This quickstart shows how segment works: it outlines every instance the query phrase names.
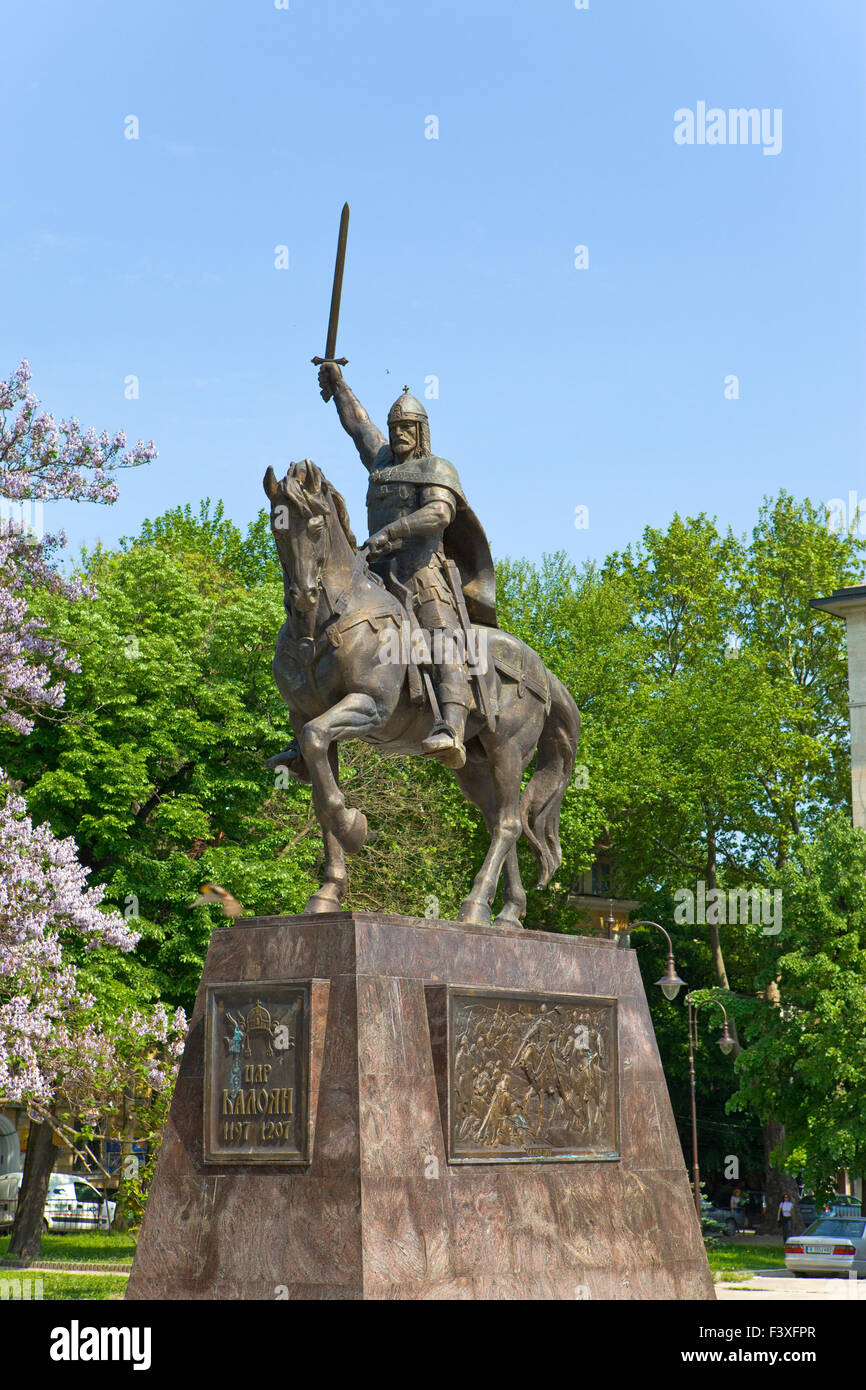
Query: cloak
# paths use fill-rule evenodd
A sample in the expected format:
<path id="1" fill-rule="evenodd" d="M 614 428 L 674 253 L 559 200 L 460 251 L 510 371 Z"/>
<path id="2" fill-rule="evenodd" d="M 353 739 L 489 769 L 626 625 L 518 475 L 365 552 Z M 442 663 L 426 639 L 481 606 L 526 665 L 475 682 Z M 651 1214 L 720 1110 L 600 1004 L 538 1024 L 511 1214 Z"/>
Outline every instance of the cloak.
<path id="1" fill-rule="evenodd" d="M 389 446 L 385 445 L 376 456 L 370 471 L 370 486 L 381 483 L 400 482 L 422 486 L 436 486 L 448 488 L 458 500 L 454 519 L 444 531 L 443 540 L 445 555 L 456 564 L 460 576 L 469 619 L 475 624 L 497 627 L 495 583 L 495 572 L 488 541 L 479 520 L 465 498 L 456 469 L 450 461 L 434 455 L 413 458 L 402 464 L 393 463 Z"/>

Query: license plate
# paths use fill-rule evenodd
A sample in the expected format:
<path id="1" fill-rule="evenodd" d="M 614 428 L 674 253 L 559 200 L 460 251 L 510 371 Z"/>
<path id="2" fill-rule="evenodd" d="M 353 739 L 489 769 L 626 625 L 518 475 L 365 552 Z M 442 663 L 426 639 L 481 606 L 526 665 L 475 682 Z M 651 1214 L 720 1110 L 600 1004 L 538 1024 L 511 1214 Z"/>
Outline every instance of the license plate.
<path id="1" fill-rule="evenodd" d="M 805 1254 L 822 1255 L 828 1255 L 832 1253 L 827 1247 L 819 1246 L 811 1246 L 807 1245 L 805 1248 Z"/>

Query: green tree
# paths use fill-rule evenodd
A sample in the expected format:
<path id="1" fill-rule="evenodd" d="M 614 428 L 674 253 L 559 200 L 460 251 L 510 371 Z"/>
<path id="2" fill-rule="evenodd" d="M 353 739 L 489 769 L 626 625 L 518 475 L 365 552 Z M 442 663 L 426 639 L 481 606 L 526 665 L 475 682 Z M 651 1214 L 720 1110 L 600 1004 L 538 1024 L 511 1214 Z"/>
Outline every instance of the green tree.
<path id="1" fill-rule="evenodd" d="M 529 900 L 527 922 L 548 930 L 574 930 L 582 927 L 581 913 L 568 903 L 568 893 L 577 878 L 592 862 L 595 846 L 612 823 L 618 822 L 635 802 L 638 787 L 658 779 L 657 749 L 642 736 L 642 722 L 652 688 L 646 672 L 646 639 L 633 623 L 628 591 L 620 581 L 588 565 L 579 570 L 558 552 L 536 567 L 525 561 L 504 561 L 496 568 L 499 624 L 531 645 L 572 693 L 582 717 L 575 776 L 565 796 L 561 816 L 562 867 L 551 887 L 542 894 L 532 890 L 535 874 L 533 861 L 522 842 L 518 847 Z"/>
<path id="2" fill-rule="evenodd" d="M 145 523 L 140 537 L 125 540 L 119 552 L 99 550 L 84 558 L 84 575 L 96 592 L 90 600 L 46 603 L 48 619 L 80 661 L 81 671 L 70 679 L 64 717 L 40 720 L 26 747 L 9 748 L 8 765 L 25 785 L 36 818 L 49 821 L 59 835 L 75 829 L 84 861 L 106 888 L 106 900 L 131 917 L 142 938 L 133 958 L 162 997 L 191 1009 L 211 930 L 222 921 L 218 907 L 188 908 L 204 880 L 218 881 L 240 899 L 247 914 L 298 913 L 317 885 L 323 851 L 308 788 L 290 780 L 286 786 L 264 767 L 265 759 L 288 742 L 288 713 L 279 696 L 270 669 L 276 635 L 284 619 L 282 582 L 261 539 L 261 516 L 244 536 L 224 515 L 222 504 L 203 503 L 197 515 L 187 506 Z M 480 821 L 443 768 L 416 760 L 384 758 L 361 743 L 341 748 L 341 772 L 349 797 L 368 813 L 370 841 L 351 863 L 351 906 L 363 909 L 453 918 L 483 852 Z"/>
<path id="3" fill-rule="evenodd" d="M 225 515 L 224 504 L 220 499 L 215 504 L 208 498 L 201 502 L 196 515 L 189 503 L 169 510 L 154 520 L 145 519 L 138 537 L 121 539 L 121 549 L 127 551 L 134 546 L 157 546 L 175 553 L 204 555 L 224 570 L 231 572 L 246 586 L 251 588 L 263 583 L 282 583 L 281 571 L 272 538 L 268 513 L 263 507 L 244 533 Z"/>
<path id="4" fill-rule="evenodd" d="M 809 598 L 855 581 L 864 543 L 828 529 L 825 510 L 783 494 L 764 504 L 749 542 L 721 536 L 707 518 L 675 519 L 665 533 L 647 529 L 642 546 L 611 558 L 606 569 L 630 586 L 634 620 L 649 643 L 656 685 L 646 711 L 645 734 L 659 750 L 659 779 L 645 783 L 615 830 L 626 870 L 636 896 L 705 885 L 706 892 L 748 886 L 768 887 L 767 860 L 781 866 L 797 831 L 847 800 L 846 692 L 843 632 L 810 607 Z M 708 915 L 706 926 L 713 971 L 705 982 L 754 997 L 757 987 L 753 933 L 744 925 Z M 768 1212 L 793 1185 L 767 1162 Z M 765 1116 L 766 1154 L 785 1144 L 779 1121 Z"/>
<path id="5" fill-rule="evenodd" d="M 736 1064 L 739 1086 L 728 1107 L 732 1110 L 750 1109 L 785 1126 L 773 1162 L 793 1173 L 802 1172 L 809 1188 L 822 1198 L 833 1192 L 838 1170 L 866 1171 L 866 832 L 854 828 L 842 812 L 830 817 L 817 831 L 791 841 L 784 865 L 771 873 L 772 884 L 782 892 L 783 928 L 778 940 L 752 932 L 760 999 L 735 1001 L 746 1046 Z"/>
<path id="6" fill-rule="evenodd" d="M 283 619 L 281 587 L 265 582 L 249 587 L 203 552 L 184 551 L 170 537 L 113 553 L 100 550 L 86 558 L 84 573 L 96 596 L 73 605 L 53 598 L 45 603 L 50 626 L 77 655 L 82 669 L 69 680 L 66 714 L 58 720 L 41 719 L 25 749 L 9 748 L 8 765 L 26 786 L 35 818 L 49 821 L 57 834 L 76 833 L 83 859 L 106 888 L 106 901 L 117 905 L 143 935 L 135 956 L 147 965 L 163 998 L 189 1008 L 195 994 L 216 909 L 188 909 L 201 881 L 210 878 L 228 887 L 250 912 L 298 911 L 312 889 L 317 847 L 303 834 L 310 794 L 303 788 L 276 789 L 263 760 L 287 739 L 287 716 L 269 673 L 274 636 Z"/>

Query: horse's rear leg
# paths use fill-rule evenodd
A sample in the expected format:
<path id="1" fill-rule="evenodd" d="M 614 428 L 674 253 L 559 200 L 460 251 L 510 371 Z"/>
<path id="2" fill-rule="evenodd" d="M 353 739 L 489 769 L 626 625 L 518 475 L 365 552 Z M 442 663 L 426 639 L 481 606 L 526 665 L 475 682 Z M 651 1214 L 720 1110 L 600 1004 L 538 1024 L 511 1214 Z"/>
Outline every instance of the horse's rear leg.
<path id="1" fill-rule="evenodd" d="M 489 765 L 485 754 L 470 758 L 466 766 L 454 774 L 464 794 L 482 812 L 489 834 L 493 836 L 496 816 L 496 803 Z M 504 905 L 495 920 L 497 924 L 521 927 L 527 900 L 520 872 L 516 845 L 508 852 L 503 865 L 504 889 Z"/>
<path id="2" fill-rule="evenodd" d="M 491 843 L 483 864 L 458 914 L 459 920 L 484 925 L 491 924 L 491 909 L 503 866 L 506 871 L 506 901 L 513 894 L 509 912 L 504 905 L 500 918 L 506 923 L 518 925 L 526 901 L 517 865 L 516 844 L 522 830 L 519 806 L 523 759 L 513 743 L 504 741 L 495 746 L 495 751 L 483 759 L 473 758 L 456 775 L 463 791 L 482 811 L 491 836 Z M 515 880 L 520 889 L 514 894 Z"/>
<path id="3" fill-rule="evenodd" d="M 503 871 L 505 887 L 503 905 L 495 920 L 495 925 L 521 927 L 526 910 L 527 900 L 520 872 L 516 844 L 509 852 L 504 862 Z"/>

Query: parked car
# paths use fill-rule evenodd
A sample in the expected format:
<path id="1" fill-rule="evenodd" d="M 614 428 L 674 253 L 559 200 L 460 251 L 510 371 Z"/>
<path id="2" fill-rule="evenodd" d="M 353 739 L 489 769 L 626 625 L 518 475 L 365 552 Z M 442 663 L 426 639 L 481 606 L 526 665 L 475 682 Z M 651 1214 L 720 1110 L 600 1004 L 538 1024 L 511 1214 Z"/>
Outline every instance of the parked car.
<path id="1" fill-rule="evenodd" d="M 719 1204 L 702 1195 L 702 1222 L 708 1221 L 716 1223 L 722 1227 L 726 1235 L 732 1236 L 747 1230 L 756 1230 L 762 1218 L 765 1208 L 764 1194 L 756 1190 L 744 1190 L 741 1194 L 741 1203 L 736 1218 L 730 1207 L 730 1199 Z"/>
<path id="2" fill-rule="evenodd" d="M 65 1174 L 52 1174 L 43 1214 L 43 1227 L 47 1232 L 60 1233 L 93 1229 L 109 1230 L 114 1217 L 116 1203 L 106 1199 L 92 1184 L 79 1175 Z M 0 1176 L 0 1229 L 11 1228 L 14 1221 L 23 1173 L 17 1172 Z"/>
<path id="3" fill-rule="evenodd" d="M 859 1217 L 862 1213 L 860 1198 L 838 1193 L 819 1209 L 816 1205 L 812 1194 L 806 1194 L 799 1200 L 799 1208 L 802 1221 L 807 1226 L 820 1217 L 828 1216 L 843 1217 Z"/>
<path id="4" fill-rule="evenodd" d="M 859 1217 L 862 1213 L 861 1199 L 852 1196 L 843 1194 L 836 1194 L 826 1205 L 821 1215 L 829 1215 L 837 1217 Z"/>
<path id="5" fill-rule="evenodd" d="M 727 1236 L 738 1234 L 742 1227 L 737 1224 L 729 1208 L 715 1205 L 709 1198 L 702 1196 L 701 1203 L 701 1215 L 702 1229 L 711 1234 L 715 1232 L 715 1227 L 720 1227 Z"/>
<path id="6" fill-rule="evenodd" d="M 766 1214 L 766 1198 L 763 1190 L 747 1189 L 744 1193 L 746 1220 L 747 1226 L 752 1229 L 757 1229 Z"/>
<path id="7" fill-rule="evenodd" d="M 866 1277 L 866 1221 L 862 1218 L 827 1216 L 814 1221 L 802 1236 L 788 1237 L 785 1247 L 785 1265 L 798 1277 L 827 1274 L 843 1274 L 847 1276 L 852 1270 L 860 1277 Z"/>
<path id="8" fill-rule="evenodd" d="M 800 1216 L 804 1226 L 808 1226 L 814 1222 L 817 1218 L 818 1214 L 815 1203 L 813 1198 L 804 1196 L 798 1202 Z"/>

